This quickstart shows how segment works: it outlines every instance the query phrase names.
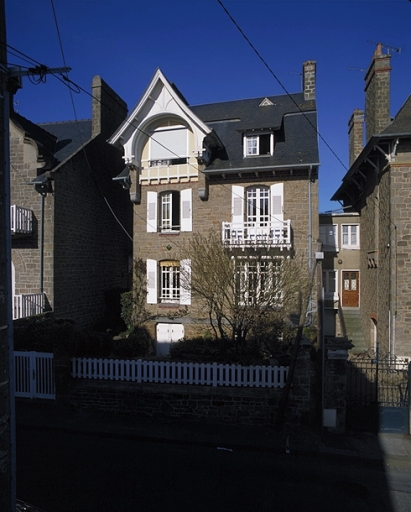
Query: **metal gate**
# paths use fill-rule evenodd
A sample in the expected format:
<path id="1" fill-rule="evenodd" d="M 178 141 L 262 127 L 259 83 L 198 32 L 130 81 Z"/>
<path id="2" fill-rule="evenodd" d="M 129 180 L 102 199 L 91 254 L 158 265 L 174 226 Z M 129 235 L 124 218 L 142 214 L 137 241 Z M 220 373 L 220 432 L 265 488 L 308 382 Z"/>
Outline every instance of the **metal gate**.
<path id="1" fill-rule="evenodd" d="M 55 399 L 55 390 L 53 366 L 53 353 L 26 352 L 14 351 L 15 367 L 15 397 L 21 397 L 32 398 Z"/>
<path id="2" fill-rule="evenodd" d="M 403 359 L 387 354 L 368 352 L 350 359 L 348 363 L 347 382 L 347 425 L 348 429 L 376 432 L 397 433 L 410 434 L 410 395 L 411 363 Z"/>

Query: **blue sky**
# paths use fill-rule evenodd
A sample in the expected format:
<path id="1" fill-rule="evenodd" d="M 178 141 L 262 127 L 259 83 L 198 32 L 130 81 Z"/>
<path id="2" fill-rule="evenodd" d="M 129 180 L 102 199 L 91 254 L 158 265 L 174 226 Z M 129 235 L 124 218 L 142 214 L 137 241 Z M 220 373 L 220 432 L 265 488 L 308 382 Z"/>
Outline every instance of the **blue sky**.
<path id="1" fill-rule="evenodd" d="M 7 44 L 38 62 L 54 68 L 66 65 L 72 68 L 69 78 L 89 92 L 93 75 L 100 75 L 127 103 L 130 110 L 134 107 L 158 66 L 170 81 L 174 82 L 191 105 L 279 94 L 299 92 L 301 88 L 300 75 L 304 60 L 317 61 L 317 84 L 316 93 L 320 133 L 326 144 L 320 138 L 320 211 L 337 210 L 340 204 L 328 200 L 339 186 L 348 166 L 348 120 L 355 108 L 364 108 L 364 70 L 368 69 L 376 41 L 392 48 L 401 48 L 401 53 L 391 50 L 391 114 L 395 115 L 411 91 L 411 1 L 402 0 L 222 0 L 224 5 L 266 62 L 272 73 L 263 64 L 216 0 L 53 0 L 6 0 Z M 74 107 L 67 87 L 50 75 L 44 84 L 35 85 L 24 77 L 23 88 L 15 97 L 15 110 L 35 123 L 91 118 L 91 97 L 84 93 L 73 94 Z M 9 65 L 33 65 L 9 53 Z M 53 4 L 58 26 L 57 30 L 53 13 Z"/>

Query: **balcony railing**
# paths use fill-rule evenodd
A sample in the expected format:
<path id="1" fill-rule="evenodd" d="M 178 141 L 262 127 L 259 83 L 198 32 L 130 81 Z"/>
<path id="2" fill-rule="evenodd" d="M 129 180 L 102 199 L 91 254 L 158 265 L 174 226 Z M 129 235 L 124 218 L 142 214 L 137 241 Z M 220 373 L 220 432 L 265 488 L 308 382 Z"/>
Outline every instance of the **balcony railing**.
<path id="1" fill-rule="evenodd" d="M 40 293 L 36 294 L 22 294 L 13 296 L 13 319 L 25 318 L 34 315 L 43 313 L 44 309 L 45 299 L 44 293 Z"/>
<path id="2" fill-rule="evenodd" d="M 270 222 L 265 225 L 259 225 L 253 222 L 235 223 L 223 222 L 222 227 L 222 239 L 224 244 L 233 247 L 238 247 L 242 248 L 249 247 L 276 247 L 282 250 L 287 249 L 291 249 L 291 225 L 290 220 L 282 222 Z"/>
<path id="3" fill-rule="evenodd" d="M 29 209 L 14 205 L 11 205 L 11 235 L 32 234 L 32 211 Z"/>

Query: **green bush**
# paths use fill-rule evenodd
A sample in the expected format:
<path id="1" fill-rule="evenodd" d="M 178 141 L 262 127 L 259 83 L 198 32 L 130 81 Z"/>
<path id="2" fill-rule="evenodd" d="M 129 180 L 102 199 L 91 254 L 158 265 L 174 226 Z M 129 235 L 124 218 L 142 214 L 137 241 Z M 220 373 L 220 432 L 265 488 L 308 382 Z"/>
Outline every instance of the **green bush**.
<path id="1" fill-rule="evenodd" d="M 148 333 L 144 328 L 138 328 L 125 337 L 117 337 L 113 339 L 112 353 L 114 357 L 119 357 L 130 358 L 146 356 L 152 354 L 153 351 L 151 338 Z"/>
<path id="2" fill-rule="evenodd" d="M 192 338 L 185 338 L 179 341 L 172 343 L 170 347 L 170 356 L 172 359 L 196 361 L 207 361 L 212 362 L 221 359 L 222 351 L 221 342 L 212 338 L 199 336 Z"/>
<path id="3" fill-rule="evenodd" d="M 42 352 L 52 352 L 57 355 L 63 355 L 72 356 L 76 354 L 78 348 L 84 341 L 84 337 L 83 332 L 76 328 L 75 323 L 69 319 L 56 318 L 52 313 L 47 313 L 42 315 L 38 315 L 22 319 L 16 320 L 13 325 L 14 329 L 14 346 L 15 350 L 22 350 Z"/>
<path id="4" fill-rule="evenodd" d="M 200 336 L 192 338 L 185 338 L 177 342 L 172 343 L 170 349 L 170 357 L 175 360 L 201 362 L 213 362 L 232 363 L 248 365 L 251 364 L 269 364 L 274 360 L 281 365 L 288 365 L 290 361 L 292 348 L 291 339 L 291 333 L 281 331 L 276 329 L 271 332 L 260 333 L 251 338 L 244 343 L 238 344 L 229 341 L 225 341 L 206 336 Z"/>

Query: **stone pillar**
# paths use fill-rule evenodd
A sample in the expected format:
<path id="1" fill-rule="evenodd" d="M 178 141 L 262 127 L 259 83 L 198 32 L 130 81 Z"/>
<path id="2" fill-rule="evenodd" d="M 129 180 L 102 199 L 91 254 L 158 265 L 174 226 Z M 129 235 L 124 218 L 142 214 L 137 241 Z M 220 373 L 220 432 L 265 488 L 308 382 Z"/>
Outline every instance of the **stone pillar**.
<path id="1" fill-rule="evenodd" d="M 325 341 L 323 358 L 322 407 L 322 426 L 330 432 L 339 433 L 344 433 L 346 426 L 346 399 L 347 377 L 347 370 L 348 350 L 354 346 L 347 338 L 326 337 Z"/>
<path id="2" fill-rule="evenodd" d="M 290 392 L 288 408 L 288 415 L 287 422 L 291 424 L 297 424 L 301 426 L 312 427 L 316 424 L 317 405 L 315 357 L 313 357 L 313 352 L 310 342 L 304 343 L 304 339 L 300 346 L 297 357 L 293 382 Z"/>

